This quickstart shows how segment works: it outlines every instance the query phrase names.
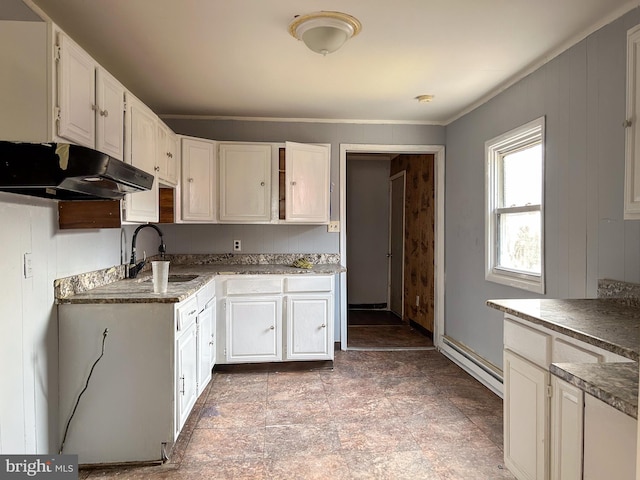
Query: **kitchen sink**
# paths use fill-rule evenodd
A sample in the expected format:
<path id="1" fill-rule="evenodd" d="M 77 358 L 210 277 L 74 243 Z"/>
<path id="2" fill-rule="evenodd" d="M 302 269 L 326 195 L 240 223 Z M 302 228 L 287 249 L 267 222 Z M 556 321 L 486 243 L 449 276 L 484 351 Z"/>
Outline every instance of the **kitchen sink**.
<path id="1" fill-rule="evenodd" d="M 199 276 L 197 275 L 182 275 L 177 274 L 173 275 L 169 275 L 168 278 L 168 283 L 187 282 L 193 280 Z"/>
<path id="2" fill-rule="evenodd" d="M 168 283 L 174 283 L 187 282 L 195 279 L 200 275 L 186 274 L 175 274 L 171 275 L 171 273 L 168 277 Z M 148 278 L 143 280 L 145 282 L 149 282 L 153 281 L 153 280 L 152 276 Z"/>

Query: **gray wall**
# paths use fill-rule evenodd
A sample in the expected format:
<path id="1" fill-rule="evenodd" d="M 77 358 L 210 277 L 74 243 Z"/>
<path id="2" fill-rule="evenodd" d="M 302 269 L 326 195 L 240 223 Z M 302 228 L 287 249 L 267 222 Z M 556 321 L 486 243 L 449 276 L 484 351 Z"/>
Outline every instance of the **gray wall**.
<path id="1" fill-rule="evenodd" d="M 386 304 L 388 300 L 388 261 L 387 257 L 389 240 L 389 183 L 390 161 L 389 156 L 351 156 L 347 156 L 347 218 L 348 224 L 347 247 L 347 284 L 349 304 Z"/>
<path id="2" fill-rule="evenodd" d="M 446 199 L 445 203 L 446 277 L 445 333 L 466 345 L 496 365 L 502 365 L 502 325 L 500 313 L 485 306 L 485 300 L 493 298 L 525 298 L 535 296 L 522 291 L 484 281 L 484 141 L 538 117 L 546 115 L 545 212 L 545 259 L 547 279 L 546 298 L 595 297 L 598 278 L 610 278 L 635 282 L 640 281 L 640 223 L 623 220 L 624 138 L 626 54 L 626 30 L 640 22 L 640 12 L 636 9 L 604 27 L 482 106 L 449 125 L 446 130 Z"/>
<path id="3" fill-rule="evenodd" d="M 340 144 L 396 144 L 400 145 L 423 144 L 444 145 L 445 129 L 441 126 L 410 125 L 295 122 L 273 122 L 234 120 L 188 119 L 164 118 L 166 122 L 176 133 L 221 141 L 234 141 L 324 143 L 331 144 L 331 218 L 338 221 L 340 212 L 339 199 L 339 160 Z M 162 227 L 167 234 L 167 248 L 170 253 L 232 253 L 232 239 L 242 239 L 243 253 L 339 253 L 339 234 L 327 232 L 326 226 L 240 225 L 200 225 L 188 227 L 180 224 Z"/>

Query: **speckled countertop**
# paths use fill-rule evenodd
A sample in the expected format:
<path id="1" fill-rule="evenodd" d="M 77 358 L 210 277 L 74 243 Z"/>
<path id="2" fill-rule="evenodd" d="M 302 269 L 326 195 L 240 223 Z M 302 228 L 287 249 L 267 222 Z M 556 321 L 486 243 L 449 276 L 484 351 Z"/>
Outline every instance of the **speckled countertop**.
<path id="1" fill-rule="evenodd" d="M 639 358 L 640 348 L 640 308 L 633 306 L 627 305 L 612 298 L 604 299 L 570 299 L 566 300 L 546 299 L 525 299 L 491 300 L 487 301 L 487 305 L 520 318 L 628 358 L 637 362 Z"/>
<path id="2" fill-rule="evenodd" d="M 558 363 L 551 364 L 549 369 L 551 373 L 630 416 L 637 419 L 638 407 L 638 383 L 639 378 L 638 363 L 634 362 L 627 363 L 602 363 L 590 364 Z"/>
<path id="3" fill-rule="evenodd" d="M 640 350 L 640 309 L 636 303 L 611 297 L 607 298 L 555 300 L 557 299 L 527 299 L 487 300 L 487 305 L 514 316 L 630 359 L 635 361 L 627 363 L 576 364 L 561 363 L 549 365 L 550 372 L 630 416 L 637 418 L 638 392 L 638 362 Z"/>
<path id="4" fill-rule="evenodd" d="M 335 259 L 330 257 L 312 258 L 320 263 L 314 263 L 311 269 L 294 268 L 290 264 L 262 263 L 250 263 L 258 261 L 273 260 L 289 261 L 289 258 L 248 255 L 240 260 L 237 256 L 181 256 L 171 256 L 170 275 L 198 275 L 193 280 L 169 283 L 167 292 L 163 294 L 154 294 L 150 267 L 146 267 L 135 279 L 126 279 L 124 265 L 56 280 L 54 286 L 56 300 L 57 304 L 118 303 L 176 303 L 186 299 L 215 277 L 221 275 L 333 275 L 346 271 L 339 263 L 321 263 Z M 190 260 L 197 263 L 185 263 Z M 221 264 L 225 259 L 229 262 Z"/>

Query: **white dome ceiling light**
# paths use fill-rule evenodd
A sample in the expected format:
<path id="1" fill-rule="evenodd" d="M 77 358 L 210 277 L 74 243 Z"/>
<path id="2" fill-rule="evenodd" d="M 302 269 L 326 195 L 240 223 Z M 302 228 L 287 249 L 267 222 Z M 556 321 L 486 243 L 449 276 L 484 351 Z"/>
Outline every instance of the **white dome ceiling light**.
<path id="1" fill-rule="evenodd" d="M 309 49 L 319 54 L 326 55 L 337 50 L 349 39 L 359 33 L 362 28 L 361 23 L 354 17 L 345 13 L 330 11 L 322 11 L 304 15 L 296 16 L 289 26 L 289 33 L 295 38 L 304 42 Z"/>

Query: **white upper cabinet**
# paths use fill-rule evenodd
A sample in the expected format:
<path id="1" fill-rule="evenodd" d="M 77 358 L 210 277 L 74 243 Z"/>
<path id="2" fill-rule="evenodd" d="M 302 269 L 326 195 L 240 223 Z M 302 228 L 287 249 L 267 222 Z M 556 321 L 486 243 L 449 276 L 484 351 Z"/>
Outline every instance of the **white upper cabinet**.
<path id="1" fill-rule="evenodd" d="M 329 222 L 330 210 L 330 147 L 322 145 L 304 144 L 290 142 L 286 142 L 285 161 L 285 221 L 291 222 L 324 224 Z"/>
<path id="2" fill-rule="evenodd" d="M 117 80 L 102 68 L 98 67 L 96 71 L 96 99 L 97 103 L 96 118 L 96 149 L 110 155 L 115 158 L 120 159 L 124 159 L 124 128 L 125 106 L 124 102 L 125 94 L 125 89 Z"/>
<path id="3" fill-rule="evenodd" d="M 121 160 L 123 155 L 124 87 L 106 71 L 80 47 L 52 23 L 41 22 L 0 21 L 0 62 L 4 71 L 14 73 L 9 75 L 0 75 L 0 137 L 4 140 L 35 142 L 66 142 L 78 144 L 99 150 Z"/>
<path id="4" fill-rule="evenodd" d="M 58 36 L 57 77 L 57 135 L 72 142 L 99 150 L 121 160 L 123 156 L 124 87 L 113 77 L 103 69 L 81 48 L 61 31 Z"/>
<path id="5" fill-rule="evenodd" d="M 176 186 L 179 178 L 179 152 L 177 135 L 165 124 L 160 120 L 157 121 L 157 164 L 159 180 L 163 183 L 172 186 Z"/>
<path id="6" fill-rule="evenodd" d="M 640 24 L 627 32 L 627 90 L 625 156 L 624 216 L 625 219 L 640 219 L 640 77 L 639 73 L 640 63 Z"/>
<path id="7" fill-rule="evenodd" d="M 157 116 L 133 95 L 127 95 L 125 161 L 149 173 L 153 173 L 155 177 L 151 190 L 126 195 L 125 220 L 131 222 L 158 222 L 159 217 L 158 194 L 158 184 L 156 160 Z"/>
<path id="8" fill-rule="evenodd" d="M 182 137 L 181 161 L 182 165 L 181 188 L 181 221 L 209 223 L 215 222 L 216 175 L 215 170 L 215 142 L 196 138 Z"/>
<path id="9" fill-rule="evenodd" d="M 270 144 L 248 143 L 219 143 L 219 172 L 220 177 L 219 186 L 220 190 L 219 203 L 219 222 L 241 222 L 245 223 L 268 222 L 271 218 L 271 158 L 272 148 Z"/>

